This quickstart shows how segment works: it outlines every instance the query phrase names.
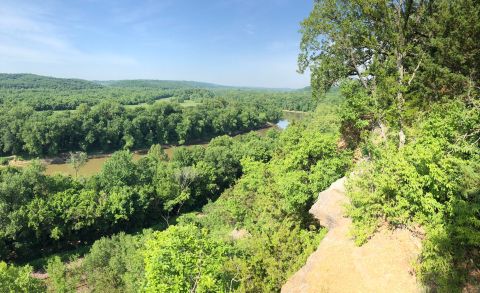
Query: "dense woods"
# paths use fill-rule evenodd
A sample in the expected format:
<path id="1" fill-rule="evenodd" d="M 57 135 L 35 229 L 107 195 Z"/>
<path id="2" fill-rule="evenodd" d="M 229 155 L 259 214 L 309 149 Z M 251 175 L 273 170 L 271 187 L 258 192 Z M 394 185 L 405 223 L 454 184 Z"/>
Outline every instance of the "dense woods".
<path id="1" fill-rule="evenodd" d="M 277 291 L 289 275 L 301 266 L 323 235 L 323 231 L 306 213 L 315 197 L 316 190 L 324 188 L 343 174 L 350 164 L 351 151 L 337 149 L 338 129 L 335 102 L 340 98 L 333 94 L 330 102 L 324 102 L 314 117 L 289 127 L 283 133 L 272 129 L 264 138 L 254 133 L 232 138 L 224 136 L 215 139 L 206 147 L 178 148 L 169 162 L 159 146 L 152 147 L 148 156 L 134 163 L 129 152 L 117 152 L 106 164 L 100 174 L 89 179 L 78 180 L 60 176 L 50 177 L 42 175 L 39 165 L 24 169 L 7 168 L 3 170 L 5 177 L 15 178 L 6 190 L 15 190 L 18 185 L 29 186 L 19 203 L 8 197 L 10 209 L 3 211 L 5 228 L 2 232 L 4 258 L 14 257 L 31 258 L 33 250 L 47 253 L 63 247 L 88 242 L 102 235 L 149 226 L 154 227 L 132 236 L 123 233 L 96 241 L 82 260 L 81 267 L 67 268 L 58 257 L 52 257 L 44 267 L 50 275 L 48 285 L 52 288 L 74 288 L 79 284 L 85 284 L 97 290 L 116 291 L 129 291 L 142 290 L 153 292 L 164 291 L 184 291 L 196 285 L 202 291 Z M 196 264 L 199 258 L 203 260 L 201 265 Z M 186 251 L 179 256 L 178 250 Z"/>
<path id="2" fill-rule="evenodd" d="M 246 101 L 254 99 L 256 100 L 267 101 L 283 110 L 287 110 L 309 112 L 313 111 L 317 108 L 318 101 L 311 98 L 311 91 L 307 90 L 300 90 L 288 92 L 289 93 L 282 92 L 248 91 L 240 90 L 242 91 L 226 90 L 216 90 L 217 96 L 236 99 L 234 100 Z M 330 92 L 337 92 L 339 88 L 333 88 Z"/>
<path id="3" fill-rule="evenodd" d="M 216 137 L 205 147 L 176 148 L 170 160 L 163 151 L 161 144 L 183 144 L 207 139 L 224 134 L 232 135 L 263 127 L 281 117 L 281 109 L 308 111 L 316 107 L 317 102 L 311 99 L 308 91 L 283 92 L 243 89 L 206 89 L 184 88 L 163 88 L 176 83 L 136 81 L 98 84 L 76 80 L 60 80 L 28 75 L 7 75 L 3 77 L 3 105 L 0 109 L 2 122 L 1 149 L 3 155 L 24 155 L 35 156 L 54 155 L 69 151 L 111 151 L 125 149 L 114 154 L 103 167 L 99 175 L 88 178 L 44 175 L 44 167 L 36 162 L 25 168 L 5 167 L 0 169 L 1 220 L 0 245 L 0 258 L 5 261 L 21 263 L 67 250 L 92 246 L 77 269 L 67 268 L 59 257 L 49 257 L 40 265 L 50 276 L 47 284 L 30 279 L 31 266 L 17 267 L 5 264 L 0 275 L 3 281 L 23 278 L 24 282 L 10 284 L 9 290 L 45 290 L 68 291 L 83 283 L 96 290 L 119 291 L 132 291 L 140 285 L 147 287 L 147 276 L 151 277 L 149 291 L 187 287 L 193 284 L 181 280 L 172 287 L 157 279 L 158 269 L 144 258 L 145 248 L 155 254 L 167 255 L 185 247 L 210 254 L 212 274 L 224 280 L 212 284 L 207 274 L 200 287 L 210 290 L 223 290 L 243 287 L 260 288 L 265 277 L 272 278 L 267 288 L 278 288 L 292 270 L 288 265 L 279 272 L 273 267 L 257 278 L 256 285 L 231 279 L 238 273 L 231 267 L 247 261 L 245 248 L 235 247 L 229 235 L 233 231 L 247 231 L 245 215 L 236 224 L 216 217 L 228 211 L 220 203 L 201 213 L 202 207 L 220 197 L 232 197 L 224 193 L 255 164 L 267 165 L 280 149 L 278 144 L 285 144 L 287 136 L 281 140 L 278 130 L 272 130 L 263 136 L 253 133 L 234 137 Z M 274 188 L 286 196 L 284 188 L 298 189 L 298 198 L 290 203 L 286 197 L 283 205 L 295 219 L 285 220 L 283 231 L 279 239 L 289 234 L 293 243 L 302 243 L 302 250 L 286 246 L 274 248 L 289 258 L 289 249 L 299 257 L 294 263 L 298 267 L 322 235 L 304 213 L 314 193 L 306 184 L 287 181 Z M 315 143 L 330 145 L 324 160 L 337 160 L 334 135 L 336 126 L 330 124 L 325 130 L 327 136 Z M 316 174 L 311 165 L 300 167 L 295 175 L 306 180 L 323 176 L 321 167 Z M 327 173 L 324 185 L 337 178 L 348 164 L 348 158 L 334 163 L 336 171 Z M 135 162 L 128 149 L 151 148 L 146 157 Z M 247 209 L 239 200 L 248 194 L 238 190 L 235 201 L 227 204 L 239 210 L 234 214 Z M 173 258 L 169 260 L 189 268 L 196 262 L 195 253 L 187 263 Z M 212 209 L 205 223 L 192 220 Z M 258 231 L 263 238 L 280 226 L 276 226 L 267 231 Z M 265 194 L 256 200 L 264 206 L 269 195 Z M 248 222 L 260 216 L 260 209 L 250 216 Z M 178 273 L 161 274 L 167 281 Z M 330 116 L 334 106 L 325 104 Z M 113 259 L 119 260 L 118 266 L 110 267 Z M 302 124 L 297 130 L 306 131 L 307 124 Z M 199 239 L 190 243 L 189 236 Z M 166 96 L 155 96 L 161 90 Z M 323 156 L 312 158 L 312 164 Z M 296 227 L 291 235 L 288 227 Z M 260 245 L 255 254 L 262 254 Z M 114 234 L 111 238 L 96 239 Z M 277 180 L 288 180 L 282 176 Z M 128 235 L 120 231 L 137 234 Z"/>
<path id="4" fill-rule="evenodd" d="M 247 99 L 261 98 L 275 104 L 285 110 L 292 110 L 311 111 L 315 109 L 315 102 L 310 97 L 308 90 L 296 91 L 292 90 L 239 88 L 219 86 L 212 84 L 194 82 L 145 80 L 136 80 L 95 82 L 83 80 L 54 78 L 28 74 L 0 74 L 0 106 L 10 108 L 19 105 L 26 106 L 36 111 L 49 111 L 74 110 L 83 104 L 94 106 L 102 102 L 115 102 L 125 106 L 132 105 L 141 105 L 145 106 L 160 101 L 170 101 L 183 102 L 187 100 L 202 100 L 214 97 L 223 98 L 229 97 Z"/>
<path id="5" fill-rule="evenodd" d="M 132 155 L 127 151 L 116 152 L 105 164 L 100 174 L 91 178 L 79 180 L 58 175 L 53 177 L 42 174 L 42 166 L 34 163 L 29 167 L 22 169 L 8 167 L 0 170 L 1 182 L 1 211 L 0 254 L 2 259 L 28 258 L 61 248 L 88 242 L 103 235 L 124 230 L 132 230 L 159 223 L 168 224 L 171 217 L 175 217 L 185 211 L 199 208 L 209 200 L 215 199 L 242 174 L 241 159 L 246 156 L 262 161 L 268 161 L 275 145 L 274 139 L 277 134 L 273 133 L 263 139 L 254 133 L 237 138 L 223 137 L 216 138 L 206 147 L 180 148 L 175 151 L 173 159 L 169 161 L 159 145 L 152 146 L 147 156 L 135 163 L 132 159 Z"/>
<path id="6" fill-rule="evenodd" d="M 1 128 L 0 145 L 1 154 L 5 155 L 18 154 L 26 154 L 34 156 L 45 155 L 55 155 L 61 152 L 82 150 L 86 151 L 103 150 L 101 151 L 138 148 L 147 148 L 153 144 L 184 144 L 193 140 L 204 139 L 223 134 L 232 134 L 265 127 L 268 121 L 275 122 L 281 117 L 280 109 L 262 101 L 238 102 L 232 100 L 216 99 L 209 99 L 197 107 L 183 107 L 176 103 L 166 102 L 144 107 L 128 108 L 114 102 L 103 102 L 92 107 L 81 105 L 74 111 L 38 111 L 22 106 L 0 109 Z"/>
<path id="7" fill-rule="evenodd" d="M 17 155 L 39 156 L 52 155 L 70 151 L 110 151 L 114 150 L 147 148 L 154 144 L 183 144 L 224 134 L 230 135 L 264 127 L 269 122 L 276 122 L 281 116 L 280 110 L 291 110 L 310 111 L 315 109 L 316 104 L 306 91 L 293 92 L 281 92 L 238 90 L 214 90 L 193 88 L 174 88 L 185 86 L 189 83 L 163 82 L 159 84 L 173 88 L 142 87 L 145 81 L 132 81 L 124 83 L 126 87 L 120 85 L 104 87 L 95 83 L 79 80 L 67 80 L 28 75 L 4 75 L 0 76 L 0 156 Z"/>

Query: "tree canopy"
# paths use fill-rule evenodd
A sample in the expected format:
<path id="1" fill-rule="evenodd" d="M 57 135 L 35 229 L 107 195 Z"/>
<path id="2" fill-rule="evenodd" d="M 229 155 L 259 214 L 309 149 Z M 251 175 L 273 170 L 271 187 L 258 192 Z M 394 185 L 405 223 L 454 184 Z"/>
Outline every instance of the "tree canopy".
<path id="1" fill-rule="evenodd" d="M 312 89 L 315 96 L 321 99 L 325 91 L 338 83 L 345 98 L 340 115 L 343 142 L 350 148 L 356 150 L 363 159 L 356 167 L 349 181 L 349 194 L 352 200 L 350 211 L 354 224 L 354 234 L 359 244 L 364 243 L 385 220 L 391 225 L 413 227 L 420 224 L 425 230 L 425 241 L 417 269 L 418 276 L 428 287 L 441 292 L 457 292 L 466 284 L 479 288 L 474 272 L 479 268 L 471 262 L 478 262 L 480 205 L 478 169 L 480 132 L 480 76 L 478 71 L 480 59 L 480 26 L 478 22 L 480 15 L 479 1 L 447 0 L 429 1 L 415 0 L 385 1 L 343 0 L 317 0 L 310 15 L 302 24 L 302 38 L 299 71 L 312 70 Z"/>
<path id="2" fill-rule="evenodd" d="M 354 77 L 359 82 L 355 91 L 363 91 L 371 98 L 369 116 L 363 116 L 367 121 L 370 129 L 375 125 L 383 126 L 386 122 L 400 131 L 399 138 L 400 145 L 405 144 L 404 129 L 406 120 L 412 120 L 414 111 L 424 109 L 434 102 L 460 96 L 470 100 L 479 93 L 479 74 L 477 69 L 480 61 L 480 45 L 473 40 L 478 39 L 479 27 L 476 21 L 479 15 L 479 7 L 475 1 L 421 1 L 411 0 L 391 1 L 381 0 L 375 1 L 353 0 L 317 0 L 310 15 L 302 24 L 302 32 L 301 53 L 299 57 L 299 69 L 303 72 L 309 67 L 312 73 L 312 85 L 315 96 L 320 96 L 332 86 L 345 78 Z M 346 128 L 356 128 L 354 124 Z"/>

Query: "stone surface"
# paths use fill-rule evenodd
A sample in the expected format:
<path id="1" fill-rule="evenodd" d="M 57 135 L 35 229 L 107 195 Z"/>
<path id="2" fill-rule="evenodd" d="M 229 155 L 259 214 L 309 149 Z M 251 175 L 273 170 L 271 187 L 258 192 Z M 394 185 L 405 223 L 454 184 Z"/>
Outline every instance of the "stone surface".
<path id="1" fill-rule="evenodd" d="M 317 202 L 311 207 L 310 211 L 329 231 L 316 250 L 308 259 L 306 264 L 296 273 L 292 276 L 282 288 L 282 292 L 349 292 L 387 292 L 391 293 L 420 292 L 424 291 L 417 281 L 412 269 L 412 265 L 417 258 L 421 248 L 421 241 L 411 232 L 405 229 L 389 230 L 385 228 L 380 229 L 367 243 L 360 247 L 356 246 L 349 234 L 352 221 L 344 216 L 344 206 L 349 202 L 345 192 L 345 177 L 333 183 L 327 190 L 320 193 Z"/>

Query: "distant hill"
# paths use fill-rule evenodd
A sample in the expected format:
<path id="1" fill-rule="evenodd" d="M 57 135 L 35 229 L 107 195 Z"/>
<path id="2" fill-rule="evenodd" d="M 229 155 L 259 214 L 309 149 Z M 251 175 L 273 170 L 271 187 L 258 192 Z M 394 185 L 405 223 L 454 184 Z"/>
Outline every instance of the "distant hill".
<path id="1" fill-rule="evenodd" d="M 255 87 L 229 86 L 210 83 L 202 82 L 190 81 L 160 80 L 140 79 L 138 80 L 122 80 L 100 81 L 94 81 L 100 84 L 106 86 L 114 87 L 143 88 L 150 88 L 173 89 L 189 89 L 193 88 L 200 89 L 237 90 L 265 91 L 293 91 L 296 89 L 284 88 L 273 88 Z"/>
<path id="2" fill-rule="evenodd" d="M 10 74 L 0 73 L 0 88 L 13 89 L 59 89 L 77 90 L 82 89 L 87 89 L 100 88 L 103 86 L 97 83 L 85 80 L 77 79 L 72 79 L 58 78 L 43 76 L 32 74 Z"/>
<path id="3" fill-rule="evenodd" d="M 68 90 L 93 89 L 105 87 L 124 88 L 176 89 L 195 89 L 228 90 L 239 90 L 260 91 L 279 92 L 303 90 L 309 90 L 308 87 L 303 89 L 279 88 L 247 87 L 233 86 L 228 86 L 210 83 L 193 81 L 159 80 L 142 79 L 134 80 L 118 80 L 96 81 L 91 81 L 80 79 L 76 79 L 58 78 L 25 73 L 15 74 L 0 73 L 0 89 L 59 89 Z"/>
<path id="4" fill-rule="evenodd" d="M 114 80 L 112 81 L 96 81 L 101 85 L 113 87 L 144 88 L 150 88 L 173 89 L 200 88 L 204 89 L 221 88 L 226 88 L 228 87 L 215 84 L 201 82 L 189 81 L 160 80 Z"/>

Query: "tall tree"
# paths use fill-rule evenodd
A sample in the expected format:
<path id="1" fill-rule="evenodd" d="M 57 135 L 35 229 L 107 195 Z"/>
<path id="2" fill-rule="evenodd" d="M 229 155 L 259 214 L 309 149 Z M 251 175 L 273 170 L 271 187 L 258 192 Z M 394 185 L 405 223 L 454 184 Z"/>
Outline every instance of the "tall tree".
<path id="1" fill-rule="evenodd" d="M 462 52 L 470 62 L 478 62 L 478 45 L 471 40 L 479 35 L 478 25 L 474 22 L 470 28 L 465 25 L 469 21 L 479 17 L 479 5 L 474 1 L 416 0 L 316 0 L 311 14 L 302 24 L 302 32 L 301 53 L 299 57 L 299 71 L 304 72 L 308 67 L 312 73 L 312 86 L 316 97 L 320 96 L 334 84 L 344 78 L 355 78 L 375 102 L 376 110 L 371 124 L 377 123 L 381 126 L 386 121 L 399 130 L 399 146 L 405 144 L 405 106 L 409 98 L 430 100 L 428 88 L 439 88 L 439 74 L 448 77 L 448 83 L 456 82 L 461 87 L 478 89 L 478 73 L 462 63 L 455 64 L 455 60 L 464 61 L 459 55 L 458 44 L 464 44 L 468 52 Z M 469 36 L 463 39 L 455 28 L 449 29 L 452 25 L 462 27 Z M 411 95 L 420 88 L 425 92 L 423 96 Z M 441 91 L 445 91 L 445 87 L 440 85 Z M 452 49 L 447 46 L 451 42 Z M 462 79 L 465 74 L 469 77 Z"/>

